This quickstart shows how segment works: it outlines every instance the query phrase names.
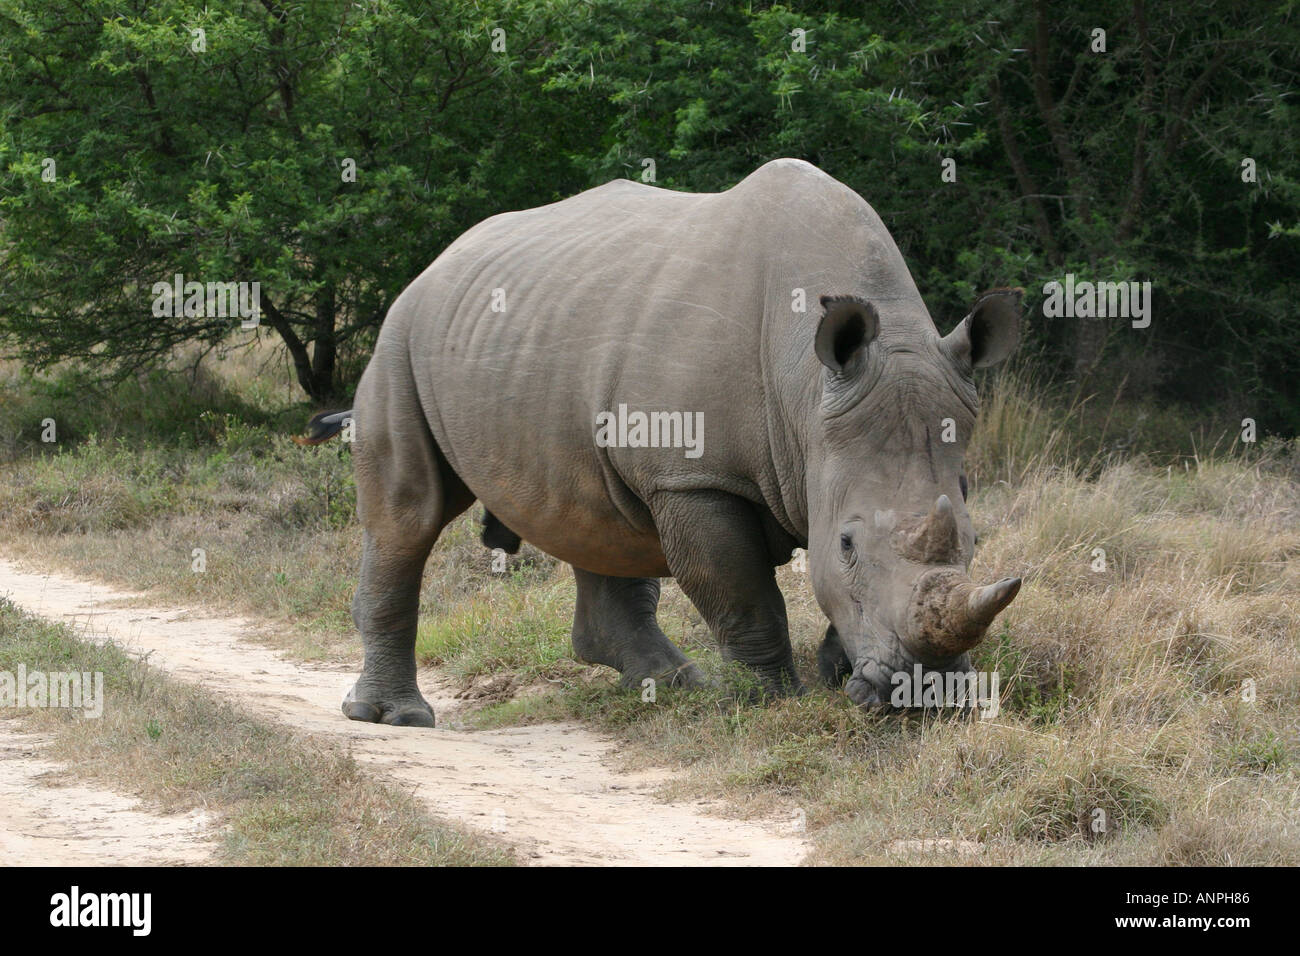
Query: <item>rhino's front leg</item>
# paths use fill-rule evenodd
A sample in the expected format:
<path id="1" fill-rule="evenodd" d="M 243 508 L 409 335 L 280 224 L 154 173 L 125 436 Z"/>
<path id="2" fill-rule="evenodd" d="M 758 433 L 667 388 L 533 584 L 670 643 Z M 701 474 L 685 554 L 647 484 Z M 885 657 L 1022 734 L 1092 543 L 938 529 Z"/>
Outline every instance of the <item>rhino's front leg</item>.
<path id="1" fill-rule="evenodd" d="M 668 566 L 680 587 L 698 609 L 717 639 L 724 658 L 744 663 L 757 673 L 768 691 L 780 694 L 802 693 L 803 688 L 795 670 L 784 599 L 775 579 L 775 566 L 755 506 L 747 500 L 719 491 L 659 493 L 652 502 L 652 510 Z"/>
<path id="2" fill-rule="evenodd" d="M 824 683 L 829 687 L 837 690 L 842 688 L 847 678 L 852 674 L 853 664 L 843 646 L 838 633 L 833 625 L 829 625 L 817 655 L 819 675 Z"/>

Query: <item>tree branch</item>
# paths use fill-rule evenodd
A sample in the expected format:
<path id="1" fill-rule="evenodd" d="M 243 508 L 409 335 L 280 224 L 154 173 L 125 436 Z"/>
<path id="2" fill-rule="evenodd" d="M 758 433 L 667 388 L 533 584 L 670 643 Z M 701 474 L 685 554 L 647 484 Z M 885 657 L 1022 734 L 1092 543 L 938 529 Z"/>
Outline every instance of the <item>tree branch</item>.
<path id="1" fill-rule="evenodd" d="M 1079 194 L 1078 205 L 1080 218 L 1087 222 L 1090 217 L 1090 189 L 1081 163 L 1071 144 L 1052 97 L 1049 73 L 1049 35 L 1045 0 L 1035 0 L 1035 36 L 1031 50 L 1030 63 L 1034 97 L 1054 148 L 1067 177 L 1074 184 L 1073 190 Z"/>
<path id="2" fill-rule="evenodd" d="M 1030 206 L 1035 230 L 1050 261 L 1059 265 L 1062 260 L 1046 211 L 1040 199 L 1040 192 L 1015 140 L 1015 131 L 1008 115 L 1001 93 L 1000 82 L 996 74 L 991 78 L 990 99 L 995 115 L 1004 151 L 1015 174 L 1022 197 Z"/>
<path id="3" fill-rule="evenodd" d="M 263 294 L 259 303 L 266 313 L 271 325 L 284 341 L 294 365 L 297 379 L 300 385 L 308 394 L 312 394 L 312 363 L 305 344 L 296 333 L 286 316 Z"/>
<path id="4" fill-rule="evenodd" d="M 1139 117 L 1133 145 L 1130 186 L 1129 194 L 1122 212 L 1116 235 L 1119 242 L 1129 238 L 1135 223 L 1138 210 L 1144 197 L 1147 183 L 1146 145 L 1155 86 L 1155 72 L 1143 0 L 1133 0 L 1133 15 L 1142 65 L 1143 81 L 1138 105 Z"/>

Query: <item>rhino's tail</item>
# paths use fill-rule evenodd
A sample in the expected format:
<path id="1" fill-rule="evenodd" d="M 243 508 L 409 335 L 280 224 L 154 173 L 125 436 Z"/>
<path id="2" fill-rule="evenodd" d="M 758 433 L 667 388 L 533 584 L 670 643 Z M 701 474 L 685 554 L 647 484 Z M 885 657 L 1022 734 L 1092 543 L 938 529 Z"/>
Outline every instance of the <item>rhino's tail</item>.
<path id="1" fill-rule="evenodd" d="M 481 541 L 487 548 L 495 550 L 499 548 L 508 554 L 514 554 L 519 551 L 521 544 L 521 538 L 489 511 L 485 509 L 481 520 L 482 528 Z"/>
<path id="2" fill-rule="evenodd" d="M 344 428 L 353 415 L 353 410 L 319 412 L 309 420 L 306 436 L 294 436 L 293 441 L 301 445 L 319 445 L 339 434 Z"/>

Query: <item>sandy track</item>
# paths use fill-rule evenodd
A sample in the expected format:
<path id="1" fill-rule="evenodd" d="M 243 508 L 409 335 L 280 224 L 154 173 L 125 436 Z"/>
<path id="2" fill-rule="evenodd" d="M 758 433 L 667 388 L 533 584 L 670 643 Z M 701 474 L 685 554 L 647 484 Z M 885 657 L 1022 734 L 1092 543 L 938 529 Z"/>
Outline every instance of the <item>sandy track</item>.
<path id="1" fill-rule="evenodd" d="M 3 865 L 94 866 L 110 861 L 118 865 L 157 865 L 199 863 L 210 855 L 212 834 L 202 810 L 186 815 L 163 816 L 141 809 L 139 801 L 108 790 L 67 783 L 67 769 L 40 756 L 48 738 L 15 732 L 10 721 L 0 721 L 0 861 Z"/>
<path id="2" fill-rule="evenodd" d="M 355 672 L 292 661 L 249 639 L 250 623 L 238 618 L 201 617 L 183 609 L 113 606 L 134 595 L 70 576 L 36 571 L 0 558 L 0 593 L 32 613 L 73 623 L 79 632 L 92 639 L 111 639 L 171 674 L 247 704 L 253 713 L 348 744 L 359 762 L 370 762 L 398 781 L 411 786 L 435 814 L 494 832 L 519 847 L 521 859 L 539 864 L 582 865 L 787 865 L 799 862 L 808 847 L 779 821 L 764 823 L 730 820 L 707 814 L 707 804 L 663 803 L 652 795 L 667 773 L 618 773 L 609 763 L 613 745 L 576 724 L 550 724 L 492 731 L 405 729 L 362 724 L 344 719 L 338 705 Z M 431 673 L 424 673 L 420 686 L 441 717 L 452 703 Z M 6 828 L 4 804 L 0 802 L 0 832 Z M 101 860 L 119 862 L 112 851 Z M 19 785 L 18 794 L 39 788 Z"/>

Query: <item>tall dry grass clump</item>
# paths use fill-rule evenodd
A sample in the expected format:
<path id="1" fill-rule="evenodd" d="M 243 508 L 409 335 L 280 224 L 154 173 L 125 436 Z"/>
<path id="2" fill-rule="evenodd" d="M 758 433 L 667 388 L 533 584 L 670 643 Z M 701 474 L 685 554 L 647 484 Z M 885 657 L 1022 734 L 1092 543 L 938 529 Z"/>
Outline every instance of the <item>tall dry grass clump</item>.
<path id="1" fill-rule="evenodd" d="M 1300 705 L 1300 484 L 1284 463 L 1293 450 L 1281 444 L 1264 453 L 1198 457 L 1159 469 L 1140 458 L 1094 455 L 1084 462 L 1071 454 L 1081 446 L 1068 417 L 1053 426 L 1014 376 L 993 385 L 992 414 L 972 441 L 982 479 L 970 502 L 980 536 L 974 576 L 1025 575 L 1025 587 L 979 655 L 982 666 L 1001 670 L 1009 720 L 1046 735 L 1052 744 L 1012 789 L 1018 794 L 992 815 L 1004 832 L 1053 840 L 1066 834 L 1075 813 L 1075 835 L 1086 840 L 1097 836 L 1083 809 L 1148 827 L 1151 863 L 1295 862 L 1300 856 L 1300 830 L 1295 823 L 1296 714 Z M 1042 449 L 1035 456 L 1022 454 L 1034 442 Z"/>

